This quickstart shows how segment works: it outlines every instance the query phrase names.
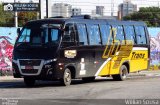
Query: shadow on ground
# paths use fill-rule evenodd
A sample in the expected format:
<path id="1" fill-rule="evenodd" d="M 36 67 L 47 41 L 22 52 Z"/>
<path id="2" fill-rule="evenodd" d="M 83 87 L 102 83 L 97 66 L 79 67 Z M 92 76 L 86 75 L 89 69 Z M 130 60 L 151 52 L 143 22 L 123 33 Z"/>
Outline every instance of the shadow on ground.
<path id="1" fill-rule="evenodd" d="M 23 80 L 11 80 L 9 81 L 0 81 L 0 89 L 4 89 L 9 88 L 7 89 L 18 88 L 36 88 L 51 87 L 65 87 L 61 85 L 59 81 L 36 81 L 36 82 L 35 86 L 31 87 L 24 86 L 26 85 L 24 84 Z M 111 78 L 107 79 L 109 78 L 105 78 L 103 79 L 97 79 L 91 82 L 85 82 L 80 79 L 72 80 L 71 86 L 78 85 L 89 84 L 93 84 L 104 83 L 105 81 L 105 83 L 109 82 L 107 83 L 114 82 L 118 82 L 116 83 L 120 82 L 124 82 L 122 81 L 115 81 Z M 131 81 L 133 82 L 137 80 L 145 79 L 160 78 L 158 77 L 154 77 L 156 76 L 151 77 L 141 76 L 132 76 L 134 77 L 130 77 L 125 81 Z"/>
<path id="2" fill-rule="evenodd" d="M 7 89 L 12 88 L 34 88 L 49 87 L 62 87 L 62 86 L 59 81 L 36 81 L 36 82 L 35 86 L 31 87 L 24 86 L 26 85 L 24 84 L 23 80 L 18 80 L 20 81 L 6 81 L 0 82 L 0 89 L 1 89 L 5 88 L 3 89 L 9 88 Z M 71 86 L 75 85 L 88 84 L 96 83 L 109 82 L 114 80 L 112 79 L 97 79 L 91 82 L 85 82 L 80 79 L 75 79 L 77 80 L 72 80 Z"/>

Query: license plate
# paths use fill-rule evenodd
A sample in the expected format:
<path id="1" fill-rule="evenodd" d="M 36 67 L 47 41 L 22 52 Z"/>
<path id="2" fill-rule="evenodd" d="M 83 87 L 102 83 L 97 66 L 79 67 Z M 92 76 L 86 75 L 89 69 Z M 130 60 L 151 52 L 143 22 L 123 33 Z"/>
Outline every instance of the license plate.
<path id="1" fill-rule="evenodd" d="M 34 66 L 25 66 L 25 69 L 29 69 L 29 70 L 34 68 L 32 67 Z"/>

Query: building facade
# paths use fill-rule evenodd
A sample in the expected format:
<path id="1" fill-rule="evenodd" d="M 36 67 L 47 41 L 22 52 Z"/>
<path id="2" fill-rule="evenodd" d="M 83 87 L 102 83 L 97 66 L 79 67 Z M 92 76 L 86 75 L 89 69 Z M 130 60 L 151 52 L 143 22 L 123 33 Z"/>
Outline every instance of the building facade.
<path id="1" fill-rule="evenodd" d="M 66 17 L 70 17 L 72 14 L 72 5 L 63 3 L 55 3 L 54 5 L 53 3 L 52 10 L 52 17 L 61 16 Z"/>
<path id="2" fill-rule="evenodd" d="M 72 16 L 82 15 L 81 14 L 81 8 L 73 8 L 72 11 Z"/>
<path id="3" fill-rule="evenodd" d="M 121 18 L 128 15 L 129 14 L 133 13 L 137 11 L 137 5 L 131 3 L 131 0 L 123 0 L 125 1 L 118 6 L 118 11 L 121 17 Z"/>
<path id="4" fill-rule="evenodd" d="M 102 16 L 104 15 L 104 6 L 96 6 L 96 14 Z"/>

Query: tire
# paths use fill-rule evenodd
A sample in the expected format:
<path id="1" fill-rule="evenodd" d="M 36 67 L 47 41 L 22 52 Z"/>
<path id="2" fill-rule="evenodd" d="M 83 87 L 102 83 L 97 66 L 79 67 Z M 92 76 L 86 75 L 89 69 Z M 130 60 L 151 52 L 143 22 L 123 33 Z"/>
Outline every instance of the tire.
<path id="1" fill-rule="evenodd" d="M 91 82 L 95 80 L 95 77 L 86 77 L 81 79 L 85 82 Z"/>
<path id="2" fill-rule="evenodd" d="M 70 69 L 66 68 L 64 71 L 63 77 L 60 81 L 63 86 L 69 86 L 71 84 L 72 78 Z"/>
<path id="3" fill-rule="evenodd" d="M 112 75 L 113 79 L 117 81 L 123 81 L 127 79 L 128 74 L 128 70 L 126 66 L 124 65 L 122 65 L 120 69 L 120 73 L 116 75 Z"/>
<path id="4" fill-rule="evenodd" d="M 35 79 L 34 79 L 30 77 L 24 77 L 24 81 L 25 85 L 29 87 L 33 87 L 35 84 Z"/>

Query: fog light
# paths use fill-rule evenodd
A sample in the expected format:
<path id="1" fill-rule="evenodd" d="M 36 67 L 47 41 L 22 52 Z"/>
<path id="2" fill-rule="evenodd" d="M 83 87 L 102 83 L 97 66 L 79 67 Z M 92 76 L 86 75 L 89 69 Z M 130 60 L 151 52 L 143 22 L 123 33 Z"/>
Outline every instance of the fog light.
<path id="1" fill-rule="evenodd" d="M 45 65 L 45 68 L 51 68 L 51 65 Z"/>
<path id="2" fill-rule="evenodd" d="M 64 64 L 62 63 L 57 64 L 60 66 L 61 66 Z"/>

